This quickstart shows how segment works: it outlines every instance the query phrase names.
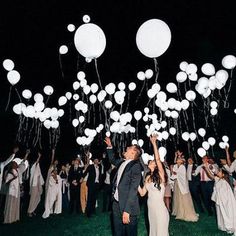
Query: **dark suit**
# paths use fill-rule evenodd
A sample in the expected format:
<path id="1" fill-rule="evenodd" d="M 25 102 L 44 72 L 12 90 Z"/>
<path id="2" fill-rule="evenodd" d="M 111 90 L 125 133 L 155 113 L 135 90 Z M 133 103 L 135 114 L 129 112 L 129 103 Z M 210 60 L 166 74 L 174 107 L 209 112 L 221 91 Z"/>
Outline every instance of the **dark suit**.
<path id="1" fill-rule="evenodd" d="M 68 180 L 70 184 L 70 203 L 69 205 L 70 213 L 73 213 L 75 207 L 77 213 L 81 212 L 80 211 L 80 180 L 82 177 L 82 173 L 83 169 L 81 167 L 77 167 L 77 169 L 76 171 L 74 166 L 72 166 L 69 171 L 68 178 Z M 72 182 L 76 180 L 77 186 L 73 185 Z"/>
<path id="2" fill-rule="evenodd" d="M 99 168 L 99 179 L 98 177 L 99 182 L 95 182 L 96 180 L 96 174 L 95 165 L 93 164 L 94 165 L 89 165 L 85 172 L 84 171 L 83 177 L 84 177 L 88 174 L 87 184 L 88 190 L 88 196 L 87 200 L 86 213 L 89 218 L 91 215 L 91 214 L 95 213 L 95 208 L 96 204 L 97 196 L 102 180 L 101 170 L 101 166 L 97 167 Z"/>
<path id="3" fill-rule="evenodd" d="M 141 166 L 139 160 L 133 160 L 128 163 L 125 168 L 120 179 L 118 186 L 116 186 L 117 180 L 117 173 L 113 182 L 113 195 L 115 192 L 116 188 L 118 188 L 118 202 L 113 198 L 113 207 L 112 205 L 113 213 L 114 236 L 125 236 L 123 235 L 131 236 L 137 236 L 137 216 L 139 215 L 140 211 L 138 194 L 138 190 L 137 190 L 141 180 Z M 113 154 L 113 149 L 107 149 L 108 156 L 110 161 L 113 165 L 117 166 L 118 171 L 117 172 L 118 174 L 120 165 L 122 164 L 124 160 L 122 158 L 116 159 Z M 122 222 L 122 216 L 123 212 L 129 213 L 130 217 L 130 223 L 125 226 Z"/>

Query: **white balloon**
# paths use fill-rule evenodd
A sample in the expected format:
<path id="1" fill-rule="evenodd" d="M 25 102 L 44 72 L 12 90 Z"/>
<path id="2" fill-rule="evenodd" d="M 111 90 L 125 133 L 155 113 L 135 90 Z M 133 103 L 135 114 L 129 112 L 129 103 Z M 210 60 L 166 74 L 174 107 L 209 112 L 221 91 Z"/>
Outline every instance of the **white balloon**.
<path id="1" fill-rule="evenodd" d="M 136 36 L 136 43 L 139 50 L 142 54 L 146 56 L 151 58 L 155 58 L 160 56 L 166 51 L 170 44 L 171 40 L 171 32 L 167 24 L 164 22 L 160 20 L 156 19 L 152 19 L 143 23 L 138 30 Z"/>
<path id="2" fill-rule="evenodd" d="M 177 101 L 173 98 L 169 98 L 171 99 L 167 99 L 169 100 L 167 101 L 169 109 L 174 109 L 176 102 Z"/>
<path id="3" fill-rule="evenodd" d="M 44 93 L 49 96 L 53 94 L 54 91 L 52 86 L 48 85 L 44 87 Z"/>
<path id="4" fill-rule="evenodd" d="M 83 18 L 83 22 L 85 23 L 89 23 L 90 21 L 90 16 L 88 15 L 84 15 Z"/>
<path id="5" fill-rule="evenodd" d="M 113 105 L 111 101 L 109 100 L 108 99 L 105 103 L 105 107 L 108 109 L 112 108 L 112 104 Z"/>
<path id="6" fill-rule="evenodd" d="M 116 93 L 115 91 L 114 97 L 117 104 L 119 105 L 123 104 L 125 95 L 125 93 L 122 93 L 125 91 L 117 91 Z"/>
<path id="7" fill-rule="evenodd" d="M 43 98 L 44 99 L 42 95 L 43 94 L 37 93 L 34 95 L 34 101 L 37 102 L 43 102 Z"/>
<path id="8" fill-rule="evenodd" d="M 212 108 L 211 110 L 210 108 L 210 112 L 212 116 L 213 116 L 217 115 L 218 111 L 216 108 Z"/>
<path id="9" fill-rule="evenodd" d="M 5 59 L 3 62 L 3 66 L 5 70 L 9 71 L 13 70 L 15 66 L 14 62 L 10 59 Z"/>
<path id="10" fill-rule="evenodd" d="M 70 23 L 67 27 L 67 29 L 69 32 L 73 32 L 75 29 L 75 25 L 71 24 Z"/>
<path id="11" fill-rule="evenodd" d="M 159 93 L 159 92 L 161 88 L 159 84 L 158 83 L 154 83 L 151 88 L 157 93 L 155 94 Z"/>
<path id="12" fill-rule="evenodd" d="M 165 111 L 165 115 L 166 117 L 170 117 L 171 116 L 171 112 L 172 111 L 169 110 Z"/>
<path id="13" fill-rule="evenodd" d="M 92 93 L 96 93 L 98 91 L 99 87 L 96 83 L 94 83 L 89 87 L 91 87 L 91 91 Z"/>
<path id="14" fill-rule="evenodd" d="M 169 133 L 172 135 L 175 135 L 176 133 L 176 128 L 172 127 L 169 129 Z"/>
<path id="15" fill-rule="evenodd" d="M 134 91 L 136 88 L 136 84 L 133 82 L 131 82 L 128 86 L 128 87 L 130 91 Z"/>
<path id="16" fill-rule="evenodd" d="M 118 121 L 120 117 L 120 113 L 117 111 L 112 111 L 110 114 L 110 118 L 115 121 Z"/>
<path id="17" fill-rule="evenodd" d="M 223 149 L 225 149 L 228 145 L 229 147 L 228 143 L 222 142 L 220 142 L 219 145 L 220 148 Z"/>
<path id="18" fill-rule="evenodd" d="M 198 134 L 202 137 L 204 137 L 206 134 L 206 130 L 204 128 L 200 128 L 198 131 Z"/>
<path id="19" fill-rule="evenodd" d="M 72 123 L 73 127 L 77 127 L 79 124 L 79 120 L 77 119 L 73 119 Z"/>
<path id="20" fill-rule="evenodd" d="M 58 112 L 58 116 L 61 117 L 64 115 L 64 110 L 63 109 L 59 109 Z"/>
<path id="21" fill-rule="evenodd" d="M 229 141 L 229 137 L 225 135 L 222 137 L 222 140 L 226 143 L 230 142 Z"/>
<path id="22" fill-rule="evenodd" d="M 59 127 L 59 122 L 57 120 L 53 120 L 52 122 L 51 120 L 51 128 L 56 129 Z"/>
<path id="23" fill-rule="evenodd" d="M 179 67 L 181 70 L 185 72 L 187 68 L 188 64 L 186 61 L 184 61 L 180 63 Z"/>
<path id="24" fill-rule="evenodd" d="M 104 51 L 106 46 L 106 39 L 105 35 L 103 31 L 100 27 L 96 25 L 91 23 L 87 23 L 82 25 L 76 30 L 74 38 L 75 47 L 80 54 L 86 58 L 88 58 L 92 59 L 100 57 Z"/>
<path id="25" fill-rule="evenodd" d="M 213 76 L 215 73 L 215 68 L 213 64 L 209 63 L 205 63 L 201 68 L 202 73 L 208 76 Z"/>
<path id="26" fill-rule="evenodd" d="M 146 79 L 148 79 L 152 78 L 153 74 L 153 71 L 150 69 L 149 69 L 145 71 L 145 75 Z"/>
<path id="27" fill-rule="evenodd" d="M 138 140 L 138 144 L 141 148 L 142 147 L 144 143 L 145 142 L 141 139 Z"/>
<path id="28" fill-rule="evenodd" d="M 85 119 L 84 116 L 79 116 L 79 122 L 82 123 L 86 120 Z"/>
<path id="29" fill-rule="evenodd" d="M 193 81 L 197 81 L 198 77 L 199 76 L 195 73 L 196 74 L 191 74 L 188 76 L 189 80 Z"/>
<path id="30" fill-rule="evenodd" d="M 190 90 L 188 91 L 187 91 L 185 95 L 186 99 L 190 101 L 194 101 L 196 97 L 196 93 L 194 91 Z"/>
<path id="31" fill-rule="evenodd" d="M 137 77 L 140 81 L 144 81 L 146 77 L 145 78 L 145 73 L 141 71 L 137 73 Z"/>
<path id="32" fill-rule="evenodd" d="M 139 142 L 135 139 L 132 140 L 132 145 L 137 145 L 138 143 Z"/>
<path id="33" fill-rule="evenodd" d="M 197 136 L 193 131 L 192 134 L 191 132 L 189 136 L 191 141 L 196 141 L 194 140 L 198 137 Z"/>
<path id="34" fill-rule="evenodd" d="M 187 110 L 189 106 L 190 105 L 188 100 L 185 99 L 181 101 L 181 106 L 183 110 Z"/>
<path id="35" fill-rule="evenodd" d="M 215 138 L 211 137 L 208 138 L 208 143 L 212 146 L 214 146 L 216 142 Z"/>
<path id="36" fill-rule="evenodd" d="M 211 108 L 217 108 L 218 104 L 216 101 L 212 101 L 210 104 Z"/>
<path id="37" fill-rule="evenodd" d="M 177 119 L 179 116 L 178 112 L 176 111 L 171 111 L 171 116 L 173 119 Z"/>
<path id="38" fill-rule="evenodd" d="M 59 51 L 60 55 L 61 53 L 62 55 L 67 53 L 68 51 L 68 47 L 66 45 L 61 45 L 63 46 L 60 46 Z"/>
<path id="39" fill-rule="evenodd" d="M 72 97 L 72 93 L 70 92 L 66 92 L 66 94 L 65 95 L 68 100 L 70 100 Z"/>
<path id="40" fill-rule="evenodd" d="M 147 114 L 150 112 L 150 109 L 147 107 L 144 108 L 144 113 Z"/>
<path id="41" fill-rule="evenodd" d="M 151 99 L 155 97 L 156 93 L 156 91 L 152 89 L 149 89 L 147 92 L 148 97 Z"/>
<path id="42" fill-rule="evenodd" d="M 44 107 L 45 109 L 45 104 L 42 102 L 37 102 L 34 104 L 34 108 L 36 112 L 39 112 L 43 111 Z"/>
<path id="43" fill-rule="evenodd" d="M 73 84 L 73 88 L 75 91 L 79 89 L 80 85 L 81 84 L 77 81 L 76 80 Z"/>
<path id="44" fill-rule="evenodd" d="M 87 80 L 86 79 L 82 79 L 80 82 L 80 85 L 82 88 L 86 86 L 87 84 Z"/>
<path id="45" fill-rule="evenodd" d="M 77 101 L 79 99 L 79 95 L 78 94 L 74 94 L 73 96 L 73 100 Z"/>
<path id="46" fill-rule="evenodd" d="M 163 131 L 162 134 L 162 138 L 165 140 L 167 140 L 169 136 L 169 133 L 167 131 Z"/>
<path id="47" fill-rule="evenodd" d="M 205 88 L 203 89 L 208 88 L 209 82 L 209 80 L 205 77 L 201 77 L 200 79 L 199 77 L 198 84 L 200 88 Z"/>
<path id="48" fill-rule="evenodd" d="M 96 103 L 97 99 L 97 97 L 93 94 L 91 95 L 90 95 L 89 99 L 92 104 Z"/>
<path id="49" fill-rule="evenodd" d="M 83 91 L 85 95 L 88 95 L 90 93 L 91 89 L 89 85 L 85 85 L 83 88 Z"/>
<path id="50" fill-rule="evenodd" d="M 20 76 L 19 72 L 15 70 L 12 70 L 7 73 L 7 78 L 10 84 L 13 86 L 19 82 L 20 80 Z"/>
<path id="51" fill-rule="evenodd" d="M 167 153 L 167 151 L 165 147 L 160 147 L 158 150 L 160 157 L 161 162 L 163 162 L 165 159 L 165 157 Z"/>
<path id="52" fill-rule="evenodd" d="M 161 123 L 161 127 L 164 129 L 165 127 L 166 129 L 167 123 L 166 121 L 162 121 Z"/>
<path id="53" fill-rule="evenodd" d="M 161 103 L 162 102 L 166 101 L 167 97 L 166 93 L 162 91 L 161 91 L 159 93 L 158 91 L 157 97 L 157 101 L 158 99 Z M 153 87 L 153 89 L 154 89 L 154 88 Z"/>
<path id="54" fill-rule="evenodd" d="M 229 76 L 227 71 L 225 70 L 220 70 L 219 71 L 218 70 L 216 74 L 216 78 L 222 85 L 226 85 L 224 84 L 226 83 Z"/>
<path id="55" fill-rule="evenodd" d="M 177 73 L 176 78 L 177 82 L 181 83 L 187 80 L 187 74 L 185 72 L 181 71 Z"/>
<path id="56" fill-rule="evenodd" d="M 235 68 L 236 64 L 236 57 L 232 55 L 228 55 L 226 56 L 222 59 L 222 63 L 223 67 L 227 69 L 231 69 Z"/>
<path id="57" fill-rule="evenodd" d="M 110 137 L 111 134 L 108 130 L 106 133 L 106 137 Z"/>
<path id="58" fill-rule="evenodd" d="M 30 99 L 32 96 L 32 92 L 30 90 L 26 89 L 24 91 L 23 89 L 22 96 L 26 99 Z"/>
<path id="59" fill-rule="evenodd" d="M 125 90 L 126 86 L 125 83 L 121 82 L 118 84 L 119 91 L 120 90 Z"/>
<path id="60" fill-rule="evenodd" d="M 135 121 L 139 121 L 142 117 L 142 112 L 140 111 L 135 111 L 134 114 L 134 118 L 137 120 Z"/>
<path id="61" fill-rule="evenodd" d="M 184 132 L 182 135 L 182 139 L 185 141 L 188 141 L 190 137 L 190 136 L 188 132 Z"/>
<path id="62" fill-rule="evenodd" d="M 215 90 L 216 88 L 216 78 L 217 77 L 213 76 L 209 78 L 209 84 L 208 85 L 211 90 Z"/>
<path id="63" fill-rule="evenodd" d="M 206 141 L 205 140 L 202 144 L 202 146 L 206 151 L 209 150 L 210 146 L 210 144 Z"/>
<path id="64" fill-rule="evenodd" d="M 192 74 L 196 74 L 197 70 L 197 66 L 195 64 L 192 63 L 188 64 L 188 65 L 186 69 L 186 73 L 189 75 Z"/>
<path id="65" fill-rule="evenodd" d="M 177 86 L 173 83 L 168 83 L 166 87 L 166 90 L 170 93 L 176 93 L 177 91 Z"/>
<path id="66" fill-rule="evenodd" d="M 83 71 L 79 71 L 77 74 L 77 79 L 80 81 L 84 79 L 85 79 L 86 75 Z"/>
<path id="67" fill-rule="evenodd" d="M 116 85 L 113 83 L 109 83 L 109 84 L 105 86 L 105 91 L 110 95 L 114 94 L 116 89 Z"/>
<path id="68" fill-rule="evenodd" d="M 206 150 L 203 148 L 198 148 L 197 152 L 200 157 L 202 157 L 206 156 Z"/>
<path id="69" fill-rule="evenodd" d="M 67 98 L 65 96 L 61 96 L 58 100 L 58 105 L 61 106 L 65 105 L 67 102 Z"/>

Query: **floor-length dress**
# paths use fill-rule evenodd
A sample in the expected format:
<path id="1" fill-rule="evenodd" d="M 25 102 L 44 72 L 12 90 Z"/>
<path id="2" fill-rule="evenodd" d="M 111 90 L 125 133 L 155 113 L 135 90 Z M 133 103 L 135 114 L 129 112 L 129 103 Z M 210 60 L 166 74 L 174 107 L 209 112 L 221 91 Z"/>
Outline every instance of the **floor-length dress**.
<path id="1" fill-rule="evenodd" d="M 161 189 L 159 191 L 157 187 L 155 187 L 153 182 L 150 182 L 145 185 L 148 192 L 148 198 L 147 202 L 148 206 L 148 214 L 150 226 L 150 231 L 149 236 L 167 236 L 169 235 L 168 231 L 169 223 L 169 213 L 164 202 L 164 198 L 165 188 L 164 183 L 160 184 Z"/>

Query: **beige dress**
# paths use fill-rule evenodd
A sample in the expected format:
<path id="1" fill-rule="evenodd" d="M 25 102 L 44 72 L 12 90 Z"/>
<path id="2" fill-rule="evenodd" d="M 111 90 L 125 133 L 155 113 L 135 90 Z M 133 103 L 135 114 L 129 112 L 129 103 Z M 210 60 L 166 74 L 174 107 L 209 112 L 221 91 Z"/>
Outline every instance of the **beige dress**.
<path id="1" fill-rule="evenodd" d="M 164 202 L 164 199 L 165 187 L 163 183 L 160 185 L 161 189 L 159 190 L 155 187 L 153 182 L 149 182 L 145 186 L 148 192 L 148 198 L 147 202 L 148 208 L 148 215 L 150 227 L 150 231 L 149 236 L 168 236 L 169 234 L 168 230 L 169 226 L 169 213 Z"/>

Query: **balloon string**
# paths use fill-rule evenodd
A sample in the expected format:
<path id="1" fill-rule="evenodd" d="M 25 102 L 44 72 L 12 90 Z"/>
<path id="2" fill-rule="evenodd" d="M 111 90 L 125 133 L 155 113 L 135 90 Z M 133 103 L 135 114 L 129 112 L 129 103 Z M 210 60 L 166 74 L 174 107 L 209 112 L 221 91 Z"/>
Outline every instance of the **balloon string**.
<path id="1" fill-rule="evenodd" d="M 128 111 L 130 100 L 130 91 L 128 91 L 128 97 L 127 101 L 126 114 Z"/>
<path id="2" fill-rule="evenodd" d="M 59 52 L 59 63 L 62 77 L 64 80 L 64 75 L 62 63 L 61 55 Z"/>
<path id="3" fill-rule="evenodd" d="M 158 78 L 159 74 L 159 70 L 158 63 L 156 58 L 154 58 L 154 64 L 156 76 L 155 77 L 155 83 L 157 83 Z"/>
<path id="4" fill-rule="evenodd" d="M 15 86 L 15 90 L 20 101 L 22 103 L 21 97 L 16 87 Z"/>
<path id="5" fill-rule="evenodd" d="M 102 86 L 100 77 L 98 69 L 97 60 L 96 58 L 94 59 L 95 63 L 95 67 L 98 79 L 98 83 L 99 83 L 101 89 L 103 90 L 103 87 Z"/>
<path id="6" fill-rule="evenodd" d="M 10 101 L 11 96 L 12 86 L 10 86 L 8 98 L 7 104 L 5 110 L 6 111 L 7 111 Z"/>
<path id="7" fill-rule="evenodd" d="M 229 95 L 232 85 L 232 80 L 233 70 L 232 68 L 230 75 L 230 81 L 227 93 L 226 92 L 225 97 L 224 108 L 229 108 L 229 104 L 228 99 Z"/>
<path id="8" fill-rule="evenodd" d="M 146 80 L 144 80 L 143 85 L 136 100 L 135 103 L 136 105 L 137 103 L 140 98 L 143 91 L 145 87 L 145 84 Z"/>

